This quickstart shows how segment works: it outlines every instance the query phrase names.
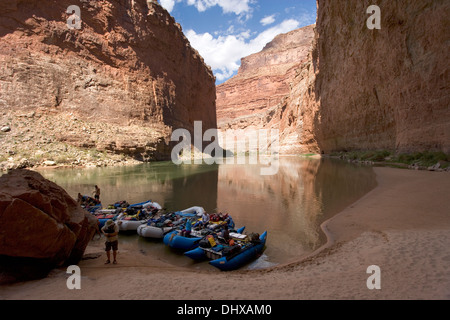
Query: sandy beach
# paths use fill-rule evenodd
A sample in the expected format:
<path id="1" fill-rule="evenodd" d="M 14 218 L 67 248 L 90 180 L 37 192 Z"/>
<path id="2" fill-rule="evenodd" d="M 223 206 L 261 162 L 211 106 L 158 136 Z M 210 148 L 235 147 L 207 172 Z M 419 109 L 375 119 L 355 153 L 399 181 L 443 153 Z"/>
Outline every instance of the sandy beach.
<path id="1" fill-rule="evenodd" d="M 261 270 L 241 270 L 230 272 L 195 270 L 173 266 L 155 257 L 150 257 L 119 249 L 118 265 L 104 265 L 103 240 L 92 241 L 85 254 L 102 255 L 95 259 L 87 259 L 80 262 L 81 276 L 81 290 L 70 290 L 65 286 L 68 275 L 65 269 L 53 270 L 46 279 L 0 287 L 0 299 L 57 299 L 95 300 L 112 299 L 135 300 L 299 300 L 370 299 L 450 299 L 450 175 L 446 172 L 433 172 L 374 167 L 378 186 L 373 190 L 321 226 L 328 237 L 328 243 L 306 257 L 300 257 L 297 262 Z M 380 268 L 381 289 L 369 290 L 367 286 L 367 268 L 373 264 Z M 270 246 L 270 234 L 266 245 Z"/>

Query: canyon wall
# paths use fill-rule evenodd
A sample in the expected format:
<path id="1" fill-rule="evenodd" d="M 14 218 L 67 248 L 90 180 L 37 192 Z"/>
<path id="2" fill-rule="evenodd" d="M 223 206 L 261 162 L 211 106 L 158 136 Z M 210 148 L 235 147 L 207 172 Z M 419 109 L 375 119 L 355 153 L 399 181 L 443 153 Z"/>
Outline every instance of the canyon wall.
<path id="1" fill-rule="evenodd" d="M 241 65 L 236 76 L 217 87 L 217 115 L 218 127 L 222 130 L 249 130 L 265 128 L 279 129 L 283 118 L 285 101 L 291 90 L 290 84 L 298 72 L 297 70 L 307 59 L 314 33 L 314 26 L 312 25 L 279 35 L 272 41 L 266 45 L 262 51 L 241 59 Z M 296 141 L 293 146 L 288 143 L 282 143 L 282 148 L 291 150 L 297 143 Z M 282 132 L 287 126 L 281 124 Z M 288 138 L 282 140 L 288 141 Z"/>
<path id="2" fill-rule="evenodd" d="M 269 60 L 264 61 L 265 51 L 252 56 L 249 63 L 243 58 L 240 74 L 223 85 L 219 86 L 217 92 L 218 123 L 220 128 L 276 128 L 280 130 L 280 153 L 331 153 L 335 151 L 368 150 L 384 149 L 397 152 L 436 151 L 450 152 L 450 93 L 449 68 L 450 36 L 449 29 L 450 3 L 444 0 L 408 1 L 331 1 L 319 0 L 315 35 L 306 37 L 312 43 L 308 56 L 303 55 L 303 48 L 298 48 L 302 54 L 292 68 L 283 71 L 285 76 L 285 86 L 278 91 L 280 80 L 275 77 L 266 81 L 261 70 L 265 70 L 258 63 L 264 64 L 268 71 L 272 68 Z M 378 5 L 381 11 L 381 29 L 369 29 L 366 23 L 371 15 L 366 12 L 369 5 Z M 284 49 L 282 43 L 275 41 L 271 47 L 279 47 L 278 55 L 283 55 Z M 256 75 L 250 82 L 243 74 Z M 289 48 L 285 54 L 291 55 Z M 298 32 L 297 37 L 305 35 Z"/>
<path id="3" fill-rule="evenodd" d="M 181 27 L 158 3 L 141 0 L 101 0 L 97 1 L 67 0 L 13 0 L 0 3 L 0 105 L 2 126 L 7 125 L 12 129 L 10 134 L 19 133 L 16 137 L 16 142 L 30 131 L 35 131 L 31 137 L 36 143 L 45 138 L 54 143 L 61 142 L 71 145 L 128 154 L 140 160 L 170 157 L 170 133 L 177 128 L 193 129 L 194 120 L 203 121 L 203 129 L 216 128 L 215 91 L 215 79 L 210 69 L 182 33 Z M 42 137 L 39 131 L 47 128 L 32 127 L 36 121 L 27 122 L 28 132 L 22 132 L 24 124 L 17 119 L 24 116 L 31 118 L 44 119 L 52 124 L 52 130 Z M 74 18 L 65 12 L 70 5 L 77 5 L 81 10 L 81 29 L 70 29 L 66 23 Z M 7 140 L 7 134 L 1 134 L 0 139 Z M 21 151 L 12 149 L 13 154 Z"/>
<path id="4" fill-rule="evenodd" d="M 312 65 L 316 68 L 313 90 L 306 99 L 305 109 L 309 109 L 307 122 L 314 125 L 313 130 L 319 149 L 326 153 L 338 150 L 373 149 L 386 149 L 404 152 L 435 150 L 450 152 L 450 112 L 449 69 L 450 35 L 449 30 L 450 3 L 444 0 L 356 1 L 332 1 L 318 0 L 317 39 Z M 365 12 L 369 6 L 375 4 L 381 8 L 381 29 L 370 30 L 365 24 L 370 15 Z M 319 105 L 312 106 L 311 101 Z"/>

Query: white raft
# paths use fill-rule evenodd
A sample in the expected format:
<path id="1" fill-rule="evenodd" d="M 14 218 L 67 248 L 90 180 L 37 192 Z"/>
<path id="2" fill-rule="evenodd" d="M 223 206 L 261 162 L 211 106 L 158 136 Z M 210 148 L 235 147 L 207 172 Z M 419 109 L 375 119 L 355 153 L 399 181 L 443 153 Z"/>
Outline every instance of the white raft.
<path id="1" fill-rule="evenodd" d="M 146 223 L 147 222 L 147 218 L 146 220 L 120 220 L 117 222 L 120 231 L 136 231 L 138 227 Z"/>
<path id="2" fill-rule="evenodd" d="M 161 239 L 169 232 L 177 228 L 181 222 L 175 221 L 172 226 L 162 227 L 151 226 L 146 223 L 140 224 L 137 228 L 137 232 L 140 236 L 148 238 Z M 195 215 L 199 218 L 205 212 L 204 208 L 198 206 L 195 206 L 175 213 L 180 215 L 187 214 L 191 214 Z"/>
<path id="3" fill-rule="evenodd" d="M 177 226 L 167 227 L 162 227 L 150 226 L 145 223 L 140 225 L 137 229 L 137 233 L 141 236 L 147 238 L 162 239 L 166 233 L 172 231 Z"/>
<path id="4" fill-rule="evenodd" d="M 126 220 L 126 215 L 125 213 L 121 213 L 117 218 L 117 222 L 120 231 L 137 231 L 138 227 L 145 224 L 150 219 L 146 218 L 141 220 Z M 162 208 L 158 203 L 149 201 L 147 202 L 142 204 L 142 209 L 152 209 L 150 208 L 161 210 Z"/>
<path id="5" fill-rule="evenodd" d="M 195 214 L 199 217 L 201 217 L 205 211 L 203 207 L 195 206 L 193 207 L 191 207 L 182 211 L 180 211 L 181 213 L 190 214 Z"/>

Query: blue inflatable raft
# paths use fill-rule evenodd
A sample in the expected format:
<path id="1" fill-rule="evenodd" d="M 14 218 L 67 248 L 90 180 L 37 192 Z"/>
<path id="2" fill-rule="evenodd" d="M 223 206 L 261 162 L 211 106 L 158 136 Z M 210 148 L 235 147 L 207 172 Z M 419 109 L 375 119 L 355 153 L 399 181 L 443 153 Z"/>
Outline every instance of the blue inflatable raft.
<path id="1" fill-rule="evenodd" d="M 163 239 L 164 244 L 170 247 L 178 250 L 187 251 L 194 249 L 198 247 L 199 243 L 206 235 L 196 236 L 197 233 L 193 233 L 193 236 L 189 237 L 182 236 L 180 233 L 180 230 L 175 230 L 166 234 Z M 242 227 L 235 232 L 240 233 L 244 231 L 245 227 Z"/>
<path id="2" fill-rule="evenodd" d="M 185 253 L 185 255 L 192 259 L 197 260 L 212 259 L 209 263 L 215 267 L 223 271 L 228 271 L 237 269 L 254 259 L 260 254 L 261 254 L 264 249 L 267 237 L 267 230 L 259 238 L 257 241 L 245 242 L 239 246 L 232 246 L 234 247 L 220 245 L 220 244 L 212 248 L 206 248 L 198 247 Z"/>

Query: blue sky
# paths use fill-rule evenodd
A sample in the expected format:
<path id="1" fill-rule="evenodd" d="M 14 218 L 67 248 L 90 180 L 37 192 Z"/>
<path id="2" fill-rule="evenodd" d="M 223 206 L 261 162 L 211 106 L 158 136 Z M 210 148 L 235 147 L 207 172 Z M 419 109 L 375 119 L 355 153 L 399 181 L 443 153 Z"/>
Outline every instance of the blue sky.
<path id="1" fill-rule="evenodd" d="M 266 43 L 270 42 L 276 35 L 315 23 L 316 15 L 316 0 L 159 0 L 160 4 L 165 7 L 182 27 L 185 34 L 194 48 L 198 50 L 213 71 L 217 79 L 216 83 L 219 84 L 227 80 L 237 73 L 241 58 L 262 50 Z"/>

